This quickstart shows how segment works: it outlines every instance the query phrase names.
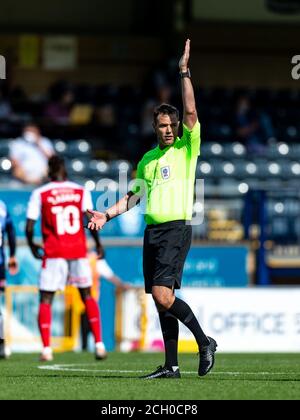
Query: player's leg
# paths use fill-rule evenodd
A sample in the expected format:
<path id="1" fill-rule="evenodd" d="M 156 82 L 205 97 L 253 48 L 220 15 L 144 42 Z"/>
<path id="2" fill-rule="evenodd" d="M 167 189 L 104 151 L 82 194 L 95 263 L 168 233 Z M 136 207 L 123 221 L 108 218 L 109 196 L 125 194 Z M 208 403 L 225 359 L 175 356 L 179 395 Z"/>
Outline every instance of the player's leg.
<path id="1" fill-rule="evenodd" d="M 51 334 L 52 312 L 52 304 L 55 292 L 40 291 L 40 301 L 38 317 L 38 322 L 43 348 L 42 353 L 40 359 L 42 361 L 53 361 L 53 355 L 51 347 Z"/>
<path id="2" fill-rule="evenodd" d="M 152 295 L 155 302 L 159 307 L 161 307 L 170 314 L 177 318 L 179 320 L 191 331 L 195 338 L 199 347 L 200 348 L 209 344 L 209 340 L 203 331 L 192 310 L 188 304 L 182 300 L 176 297 L 168 287 L 160 286 L 153 286 L 152 291 Z"/>
<path id="3" fill-rule="evenodd" d="M 179 326 L 178 319 L 171 314 L 170 312 L 166 311 L 164 307 L 156 303 L 156 305 L 159 315 L 161 329 L 164 341 L 165 351 L 165 363 L 164 367 L 176 373 L 179 373 L 178 358 L 178 348 Z M 169 295 L 168 299 L 173 299 L 173 288 L 168 288 L 167 292 Z"/>
<path id="4" fill-rule="evenodd" d="M 177 318 L 173 316 L 165 310 L 166 309 L 158 304 L 156 305 L 159 315 L 159 317 L 165 349 L 165 362 L 164 366 L 160 366 L 157 370 L 149 375 L 143 376 L 142 379 L 167 378 L 180 378 L 180 374 L 178 364 L 178 336 L 179 330 Z M 143 269 L 145 284 L 145 290 L 147 294 L 152 294 L 153 281 L 157 270 L 156 247 L 157 243 L 156 239 L 156 235 L 154 231 L 148 228 L 145 230 L 143 252 Z M 171 285 L 169 290 L 173 296 L 173 289 Z"/>
<path id="5" fill-rule="evenodd" d="M 59 258 L 49 259 L 44 260 L 41 272 L 39 288 L 40 290 L 40 303 L 38 317 L 38 323 L 42 341 L 43 347 L 42 353 L 40 359 L 42 361 L 49 361 L 53 360 L 53 353 L 51 347 L 51 334 L 52 312 L 52 303 L 56 291 L 64 289 L 66 283 L 68 272 L 68 266 L 66 260 Z"/>
<path id="6" fill-rule="evenodd" d="M 159 314 L 160 324 L 164 341 L 165 351 L 165 364 L 164 366 L 171 370 L 175 372 L 179 369 L 178 362 L 178 346 L 179 326 L 178 319 L 166 311 L 159 310 Z"/>
<path id="7" fill-rule="evenodd" d="M 6 358 L 5 350 L 4 323 L 3 315 L 1 311 L 1 305 L 0 308 L 0 359 L 2 359 Z M 5 277 L 5 269 L 4 264 L 0 264 L 0 306 L 4 297 L 5 283 L 6 282 Z"/>
<path id="8" fill-rule="evenodd" d="M 202 376 L 206 375 L 212 368 L 214 364 L 214 355 L 217 345 L 214 339 L 206 336 L 192 310 L 187 303 L 171 294 L 169 289 L 167 287 L 159 286 L 154 286 L 152 295 L 157 305 L 162 307 L 179 320 L 192 332 L 197 342 L 199 348 L 200 360 L 198 374 Z"/>
<path id="9" fill-rule="evenodd" d="M 204 376 L 213 368 L 215 359 L 215 354 L 217 347 L 216 341 L 212 338 L 206 336 L 193 312 L 187 303 L 182 300 L 175 297 L 174 301 L 171 307 L 167 306 L 168 311 L 177 318 L 191 331 L 195 338 L 199 348 L 199 365 L 198 372 L 199 376 Z M 192 229 L 190 225 L 186 225 L 180 229 L 181 231 L 182 239 L 181 246 L 178 250 L 178 254 L 175 253 L 176 259 L 173 259 L 174 263 L 177 259 L 177 271 L 175 274 L 175 288 L 180 288 L 185 260 L 190 249 L 192 238 Z"/>
<path id="10" fill-rule="evenodd" d="M 85 311 L 81 313 L 80 320 L 81 344 L 81 348 L 84 352 L 85 351 L 88 349 L 88 338 L 91 331 L 90 329 L 89 322 L 87 318 L 86 312 Z"/>
<path id="11" fill-rule="evenodd" d="M 172 315 L 179 320 L 191 331 L 195 338 L 199 347 L 200 359 L 198 374 L 201 376 L 205 375 L 212 367 L 214 363 L 214 353 L 216 349 L 216 342 L 205 335 L 197 319 L 188 304 L 174 295 L 172 287 L 179 289 L 181 286 L 181 281 L 184 263 L 190 247 L 192 235 L 191 226 L 181 225 L 177 225 L 169 229 L 163 228 L 164 229 L 157 228 L 151 233 L 156 255 L 154 273 L 152 283 L 152 296 L 160 313 L 165 311 Z M 164 319 L 164 328 L 166 328 L 166 323 L 170 323 L 170 320 Z M 163 377 L 170 377 L 161 372 Z"/>
<path id="12" fill-rule="evenodd" d="M 92 297 L 90 288 L 79 288 L 79 291 L 86 310 L 86 314 L 92 334 L 93 334 L 95 342 L 95 356 L 97 360 L 103 360 L 107 358 L 107 354 L 104 343 L 103 344 L 102 334 L 101 317 L 100 310 L 99 306 L 94 298 Z"/>
<path id="13" fill-rule="evenodd" d="M 89 323 L 95 342 L 95 355 L 97 360 L 102 360 L 106 358 L 107 354 L 102 338 L 101 314 L 99 306 L 96 301 L 92 296 L 91 292 L 92 282 L 92 275 L 89 260 L 84 258 L 70 261 L 69 268 L 69 279 L 72 284 L 78 287 L 81 297 L 86 309 L 86 312 Z"/>
<path id="14" fill-rule="evenodd" d="M 155 301 L 156 307 L 158 311 L 161 329 L 164 341 L 165 351 L 165 364 L 152 373 L 141 377 L 144 379 L 151 379 L 162 378 L 177 379 L 181 377 L 178 362 L 178 340 L 179 330 L 178 319 L 166 310 L 166 306 L 170 306 L 172 301 L 174 300 L 174 293 L 172 287 L 165 287 L 159 286 L 160 290 L 160 302 L 164 303 L 162 305 L 157 301 Z"/>
<path id="15" fill-rule="evenodd" d="M 152 295 L 155 302 L 183 323 L 191 332 L 194 336 L 199 348 L 199 353 L 200 357 L 198 373 L 201 376 L 206 375 L 212 368 L 214 364 L 214 354 L 216 350 L 217 344 L 214 339 L 206 336 L 191 308 L 187 303 L 173 295 L 168 287 L 168 279 L 174 278 L 174 287 L 179 289 L 181 285 L 182 276 L 184 264 L 190 247 L 192 236 L 192 231 L 191 226 L 185 225 L 170 232 L 165 245 L 158 250 L 161 256 L 160 261 L 160 266 L 156 273 L 163 274 L 161 281 L 158 276 L 153 282 Z M 182 237 L 175 238 L 179 233 Z M 166 262 L 170 263 L 167 266 Z"/>

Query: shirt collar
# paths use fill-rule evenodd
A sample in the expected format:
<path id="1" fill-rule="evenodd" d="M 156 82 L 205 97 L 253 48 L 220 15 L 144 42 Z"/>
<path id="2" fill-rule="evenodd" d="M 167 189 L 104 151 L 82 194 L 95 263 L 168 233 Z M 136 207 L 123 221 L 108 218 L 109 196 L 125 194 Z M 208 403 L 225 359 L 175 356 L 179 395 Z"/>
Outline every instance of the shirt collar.
<path id="1" fill-rule="evenodd" d="M 158 157 L 160 157 L 167 153 L 170 149 L 174 148 L 175 144 L 180 140 L 178 136 L 173 144 L 174 145 L 169 146 L 162 150 L 161 148 L 160 150 L 159 144 L 156 148 L 156 153 Z"/>

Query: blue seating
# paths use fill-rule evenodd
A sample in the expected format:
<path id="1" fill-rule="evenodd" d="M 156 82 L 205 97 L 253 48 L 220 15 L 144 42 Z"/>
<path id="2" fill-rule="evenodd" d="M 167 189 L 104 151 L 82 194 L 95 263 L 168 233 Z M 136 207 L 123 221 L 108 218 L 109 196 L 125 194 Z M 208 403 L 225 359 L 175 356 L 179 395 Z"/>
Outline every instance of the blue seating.
<path id="1" fill-rule="evenodd" d="M 9 154 L 9 147 L 11 140 L 12 139 L 0 139 L 0 157 L 7 157 Z"/>

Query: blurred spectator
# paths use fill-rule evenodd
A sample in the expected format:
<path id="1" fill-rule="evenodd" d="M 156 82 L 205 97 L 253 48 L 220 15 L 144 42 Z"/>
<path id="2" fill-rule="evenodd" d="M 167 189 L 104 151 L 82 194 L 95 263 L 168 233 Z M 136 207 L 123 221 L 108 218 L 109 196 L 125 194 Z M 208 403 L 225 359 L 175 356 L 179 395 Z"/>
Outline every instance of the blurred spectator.
<path id="1" fill-rule="evenodd" d="M 148 150 L 156 141 L 155 133 L 153 126 L 153 115 L 155 108 L 163 103 L 171 103 L 172 89 L 168 84 L 157 85 L 155 97 L 148 99 L 144 106 L 142 111 L 141 122 L 142 146 L 141 152 Z"/>
<path id="2" fill-rule="evenodd" d="M 107 102 L 97 105 L 94 111 L 92 127 L 93 134 L 99 138 L 103 139 L 106 149 L 112 151 L 118 152 L 120 150 L 120 146 L 118 134 L 118 130 L 116 110 L 114 104 Z"/>
<path id="3" fill-rule="evenodd" d="M 106 103 L 96 108 L 95 113 L 95 123 L 100 126 L 103 127 L 112 127 L 116 125 L 116 118 L 114 105 L 110 103 Z"/>
<path id="4" fill-rule="evenodd" d="M 50 89 L 51 102 L 47 106 L 45 110 L 45 117 L 55 124 L 64 125 L 69 124 L 70 113 L 74 102 L 74 95 L 73 90 L 70 85 L 62 81 L 63 82 L 58 82 L 53 86 Z"/>
<path id="5" fill-rule="evenodd" d="M 11 120 L 14 114 L 13 115 L 13 110 L 11 104 L 11 103 L 8 99 L 9 97 L 7 93 L 7 89 L 3 86 L 0 86 L 0 132 L 1 136 L 5 137 L 9 137 L 10 131 Z"/>
<path id="6" fill-rule="evenodd" d="M 13 110 L 15 114 L 19 116 L 22 115 L 26 117 L 26 118 L 30 118 L 30 114 L 32 109 L 32 101 L 28 99 L 28 98 L 25 92 L 21 86 L 15 86 L 11 91 L 9 95 L 11 105 Z"/>
<path id="7" fill-rule="evenodd" d="M 54 149 L 50 141 L 46 138 L 42 137 L 39 127 L 34 124 L 27 124 L 23 130 L 22 137 L 13 141 L 10 147 L 10 158 L 12 162 L 13 173 L 14 177 L 26 184 L 38 185 L 43 181 L 47 174 L 48 162 L 49 158 L 54 155 Z"/>
<path id="8" fill-rule="evenodd" d="M 272 123 L 270 117 L 266 113 L 258 111 L 254 109 L 248 95 L 243 95 L 238 98 L 235 117 L 236 131 L 237 136 L 240 141 L 245 144 L 249 152 L 254 153 L 263 154 L 269 139 L 274 138 L 274 136 Z"/>

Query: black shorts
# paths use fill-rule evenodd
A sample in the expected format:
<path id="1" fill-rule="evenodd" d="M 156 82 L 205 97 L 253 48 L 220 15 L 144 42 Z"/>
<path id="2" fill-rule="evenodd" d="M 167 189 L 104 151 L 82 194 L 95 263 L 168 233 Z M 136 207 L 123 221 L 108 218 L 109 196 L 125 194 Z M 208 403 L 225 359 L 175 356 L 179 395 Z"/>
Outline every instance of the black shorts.
<path id="1" fill-rule="evenodd" d="M 145 285 L 145 289 L 146 293 L 152 293 L 152 286 L 160 286 L 173 287 L 180 290 L 184 264 L 187 255 L 190 248 L 192 236 L 192 227 L 186 224 L 186 221 L 173 221 L 157 225 L 151 225 L 146 228 L 144 236 L 143 261 L 143 265 Z"/>
<path id="2" fill-rule="evenodd" d="M 2 280 L 6 278 L 5 265 L 6 264 L 0 264 L 0 280 Z"/>

